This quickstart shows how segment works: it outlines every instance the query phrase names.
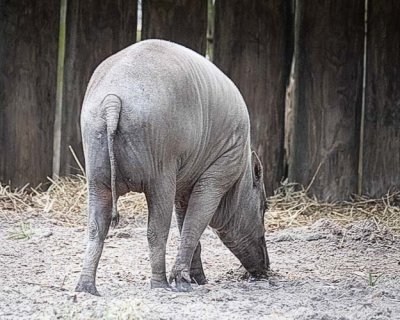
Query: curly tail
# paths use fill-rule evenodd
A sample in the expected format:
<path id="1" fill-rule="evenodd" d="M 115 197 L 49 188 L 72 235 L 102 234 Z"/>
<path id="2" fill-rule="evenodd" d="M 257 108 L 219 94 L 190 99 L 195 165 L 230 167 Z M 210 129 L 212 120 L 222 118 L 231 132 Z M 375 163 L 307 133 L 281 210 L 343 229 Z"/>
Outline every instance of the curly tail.
<path id="1" fill-rule="evenodd" d="M 106 122 L 107 133 L 108 149 L 110 162 L 111 174 L 111 181 L 112 203 L 112 217 L 111 226 L 114 227 L 118 225 L 119 219 L 119 214 L 117 210 L 117 203 L 116 180 L 116 163 L 114 149 L 114 139 L 117 132 L 117 129 L 120 116 L 121 107 L 122 103 L 120 98 L 113 94 L 108 94 L 103 100 L 101 104 L 102 112 L 104 118 Z"/>

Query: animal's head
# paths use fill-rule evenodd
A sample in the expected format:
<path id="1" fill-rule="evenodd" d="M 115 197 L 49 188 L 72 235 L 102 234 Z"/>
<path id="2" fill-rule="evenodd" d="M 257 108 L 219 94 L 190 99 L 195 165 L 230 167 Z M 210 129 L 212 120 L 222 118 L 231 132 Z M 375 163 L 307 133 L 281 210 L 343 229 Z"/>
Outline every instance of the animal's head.
<path id="1" fill-rule="evenodd" d="M 265 273 L 269 268 L 269 260 L 265 240 L 264 214 L 267 208 L 267 201 L 263 179 L 263 168 L 260 160 L 254 151 L 252 152 L 251 159 L 251 165 L 247 170 L 252 172 L 247 172 L 244 179 L 248 179 L 244 185 L 247 190 L 241 190 L 241 194 L 239 207 L 238 217 L 235 217 L 236 222 L 234 227 L 229 230 L 225 233 L 220 233 L 221 239 L 225 244 L 241 262 L 248 272 L 254 277 L 258 277 Z"/>

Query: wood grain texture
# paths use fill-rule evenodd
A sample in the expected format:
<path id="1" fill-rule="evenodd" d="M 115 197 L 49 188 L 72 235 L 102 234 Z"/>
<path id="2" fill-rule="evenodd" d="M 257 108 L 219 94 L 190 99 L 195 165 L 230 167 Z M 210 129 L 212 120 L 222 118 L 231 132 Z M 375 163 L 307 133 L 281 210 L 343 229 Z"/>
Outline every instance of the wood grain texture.
<path id="1" fill-rule="evenodd" d="M 80 111 L 87 85 L 91 75 L 97 66 L 106 58 L 116 52 L 136 42 L 137 7 L 136 0 L 95 0 L 91 1 L 77 0 L 69 0 L 67 5 L 66 38 L 66 46 L 64 76 L 63 102 L 60 155 L 61 154 L 60 174 L 66 174 L 79 172 L 78 167 L 68 148 L 71 144 L 83 165 L 83 155 L 80 128 Z"/>
<path id="2" fill-rule="evenodd" d="M 57 44 L 59 21 L 59 6 L 58 1 L 0 0 L 0 182 L 9 183 L 14 187 L 21 187 L 27 183 L 34 187 L 45 180 L 52 172 L 52 153 L 56 82 L 57 56 Z"/>
<path id="3" fill-rule="evenodd" d="M 207 15 L 207 0 L 143 0 L 142 4 L 143 14 L 142 39 L 149 39 L 154 38 L 168 40 L 181 44 L 196 51 L 204 56 L 206 51 Z"/>
<path id="4" fill-rule="evenodd" d="M 363 170 L 363 193 L 375 197 L 382 197 L 389 189 L 400 188 L 400 0 L 369 0 L 368 18 L 366 99 L 365 116 Z"/>
<path id="5" fill-rule="evenodd" d="M 296 10 L 295 81 L 294 129 L 291 165 L 289 169 L 289 179 L 308 187 L 315 174 L 315 178 L 309 192 L 324 200 L 336 200 L 345 199 L 357 191 L 360 114 L 362 98 L 362 72 L 364 29 L 364 0 L 327 0 L 323 1 L 305 0 L 297 0 Z"/>
<path id="6" fill-rule="evenodd" d="M 285 92 L 290 70 L 291 56 L 291 24 L 290 1 L 274 0 L 270 1 L 254 0 L 217 0 L 215 4 L 216 10 L 214 45 L 214 63 L 226 73 L 240 89 L 249 110 L 251 125 L 251 136 L 253 147 L 260 157 L 264 167 L 266 192 L 270 195 L 278 187 L 283 175 L 283 160 Z"/>

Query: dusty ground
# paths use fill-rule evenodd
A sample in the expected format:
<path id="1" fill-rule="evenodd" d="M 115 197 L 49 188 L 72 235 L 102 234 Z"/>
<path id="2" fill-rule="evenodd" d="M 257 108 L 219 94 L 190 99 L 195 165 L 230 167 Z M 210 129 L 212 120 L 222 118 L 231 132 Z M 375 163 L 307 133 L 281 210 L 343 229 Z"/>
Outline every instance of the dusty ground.
<path id="1" fill-rule="evenodd" d="M 110 231 L 99 267 L 97 286 L 103 297 L 94 297 L 83 293 L 75 294 L 73 290 L 78 278 L 84 247 L 85 230 L 81 228 L 65 227 L 55 225 L 38 217 L 33 217 L 25 221 L 0 221 L 0 319 L 199 319 L 385 319 L 400 319 L 400 241 L 385 230 L 378 230 L 374 223 L 368 221 L 355 223 L 344 228 L 328 220 L 321 220 L 310 227 L 287 229 L 266 235 L 272 267 L 276 274 L 268 280 L 251 282 L 242 279 L 243 271 L 235 257 L 228 251 L 211 231 L 207 230 L 202 239 L 204 268 L 209 281 L 207 285 L 198 287 L 191 293 L 177 293 L 164 290 L 149 290 L 150 267 L 147 250 L 145 217 L 123 223 L 121 228 Z M 172 226 L 167 261 L 170 269 L 174 258 L 178 241 L 177 228 Z M 23 234 L 30 235 L 30 239 L 16 239 Z"/>

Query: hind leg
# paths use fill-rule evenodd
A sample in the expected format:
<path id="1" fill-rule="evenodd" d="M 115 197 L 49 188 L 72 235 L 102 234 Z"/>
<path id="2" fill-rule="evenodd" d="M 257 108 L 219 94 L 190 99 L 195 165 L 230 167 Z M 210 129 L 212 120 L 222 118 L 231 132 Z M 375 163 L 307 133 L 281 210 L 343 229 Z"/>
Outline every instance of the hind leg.
<path id="1" fill-rule="evenodd" d="M 102 253 L 105 238 L 108 232 L 111 221 L 112 202 L 111 191 L 104 186 L 100 187 L 91 185 L 89 188 L 88 211 L 88 237 L 81 274 L 77 285 L 75 291 L 80 292 L 86 292 L 95 295 L 100 295 L 97 290 L 95 283 L 96 273 L 100 257 Z"/>
<path id="2" fill-rule="evenodd" d="M 172 215 L 175 193 L 175 174 L 171 173 L 159 178 L 150 186 L 146 192 L 146 197 L 148 205 L 148 226 L 147 235 L 150 254 L 151 272 L 152 272 L 151 281 L 151 288 L 170 288 L 166 278 L 166 266 L 165 261 L 166 247 Z"/>

